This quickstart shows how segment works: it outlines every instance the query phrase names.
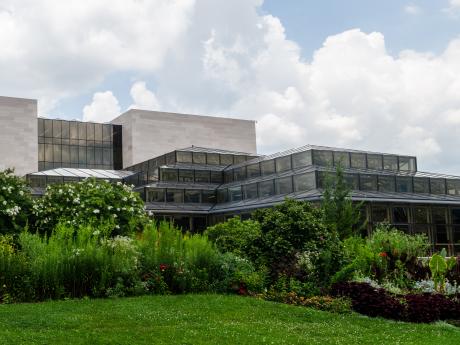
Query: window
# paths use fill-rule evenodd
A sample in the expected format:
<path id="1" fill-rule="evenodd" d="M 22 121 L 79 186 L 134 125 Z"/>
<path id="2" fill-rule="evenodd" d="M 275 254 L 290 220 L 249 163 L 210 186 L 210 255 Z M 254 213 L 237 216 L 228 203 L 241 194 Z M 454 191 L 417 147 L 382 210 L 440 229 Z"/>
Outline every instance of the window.
<path id="1" fill-rule="evenodd" d="M 234 181 L 241 181 L 245 179 L 246 179 L 246 167 L 238 167 L 240 168 L 236 168 L 232 171 L 234 171 Z"/>
<path id="2" fill-rule="evenodd" d="M 223 165 L 232 165 L 233 163 L 233 156 L 231 155 L 225 154 L 221 154 L 220 157 L 220 164 Z"/>
<path id="3" fill-rule="evenodd" d="M 449 195 L 460 195 L 460 180 L 447 179 L 447 191 Z"/>
<path id="4" fill-rule="evenodd" d="M 164 202 L 165 200 L 165 190 L 163 189 L 149 189 L 147 193 L 147 201 L 150 202 Z"/>
<path id="5" fill-rule="evenodd" d="M 198 183 L 209 183 L 210 181 L 210 173 L 209 171 L 199 170 L 195 170 L 195 182 Z"/>
<path id="6" fill-rule="evenodd" d="M 390 170 L 397 171 L 398 169 L 398 158 L 397 156 L 385 155 L 383 157 L 383 168 L 386 170 Z"/>
<path id="7" fill-rule="evenodd" d="M 223 180 L 222 172 L 218 171 L 211 171 L 211 183 L 215 183 L 220 184 L 224 181 Z"/>
<path id="8" fill-rule="evenodd" d="M 332 151 L 317 150 L 313 150 L 313 161 L 315 165 L 324 166 L 332 166 L 333 160 L 333 158 Z"/>
<path id="9" fill-rule="evenodd" d="M 345 173 L 344 176 L 344 180 L 347 186 L 352 190 L 359 190 L 359 175 L 357 174 L 351 174 Z"/>
<path id="10" fill-rule="evenodd" d="M 199 190 L 185 190 L 184 197 L 185 204 L 186 203 L 200 203 L 201 201 L 201 191 Z"/>
<path id="11" fill-rule="evenodd" d="M 165 164 L 167 165 L 171 165 L 176 163 L 176 157 L 175 152 L 171 152 L 165 155 Z"/>
<path id="12" fill-rule="evenodd" d="M 368 154 L 367 157 L 367 165 L 368 169 L 381 170 L 383 169 L 383 158 L 381 155 L 373 154 Z"/>
<path id="13" fill-rule="evenodd" d="M 443 208 L 435 207 L 437 208 L 432 208 L 432 218 L 433 224 L 445 224 L 447 223 L 446 214 L 447 209 Z"/>
<path id="14" fill-rule="evenodd" d="M 360 189 L 364 191 L 377 191 L 377 176 L 375 175 L 360 174 Z"/>
<path id="15" fill-rule="evenodd" d="M 227 189 L 221 189 L 217 190 L 217 202 L 220 203 L 224 203 L 228 201 L 228 193 Z"/>
<path id="16" fill-rule="evenodd" d="M 206 153 L 202 152 L 193 152 L 193 163 L 198 164 L 206 164 Z"/>
<path id="17" fill-rule="evenodd" d="M 227 183 L 233 182 L 233 176 L 234 178 L 233 171 L 234 170 L 226 170 L 228 171 L 224 171 L 224 182 Z"/>
<path id="18" fill-rule="evenodd" d="M 350 166 L 350 160 L 349 153 L 347 152 L 334 151 L 333 153 L 334 157 L 334 165 L 337 166 L 339 165 L 345 168 L 349 168 Z"/>
<path id="19" fill-rule="evenodd" d="M 459 224 L 460 226 L 460 208 L 453 208 L 452 211 L 452 224 Z"/>
<path id="20" fill-rule="evenodd" d="M 241 201 L 242 199 L 242 195 L 241 186 L 235 186 L 237 187 L 232 187 L 228 188 L 229 198 L 230 202 Z"/>
<path id="21" fill-rule="evenodd" d="M 169 181 L 174 182 L 178 181 L 178 171 L 175 169 L 163 169 L 162 167 L 161 171 L 160 180 L 165 181 Z"/>
<path id="22" fill-rule="evenodd" d="M 262 176 L 270 175 L 275 173 L 275 161 L 273 160 L 270 160 L 266 161 L 262 161 L 260 164 L 261 168 L 261 172 Z"/>
<path id="23" fill-rule="evenodd" d="M 395 192 L 395 177 L 393 176 L 385 176 L 379 175 L 381 176 L 378 176 L 379 191 L 384 192 Z"/>
<path id="24" fill-rule="evenodd" d="M 207 157 L 206 161 L 208 165 L 219 165 L 220 163 L 219 154 L 215 153 L 207 153 Z"/>
<path id="25" fill-rule="evenodd" d="M 414 189 L 414 193 L 422 193 L 429 194 L 430 192 L 430 183 L 428 178 L 416 177 L 414 177 L 413 181 Z"/>
<path id="26" fill-rule="evenodd" d="M 399 170 L 404 171 L 408 171 L 415 172 L 416 170 L 415 165 L 415 158 L 411 157 L 401 157 L 400 155 L 399 160 Z"/>
<path id="27" fill-rule="evenodd" d="M 292 193 L 293 189 L 292 178 L 291 176 L 283 178 L 277 179 L 276 180 L 276 194 L 288 194 Z"/>
<path id="28" fill-rule="evenodd" d="M 402 193 L 411 193 L 413 192 L 412 185 L 412 178 L 410 177 L 397 176 L 396 179 L 396 191 Z"/>
<path id="29" fill-rule="evenodd" d="M 394 207 L 392 208 L 393 222 L 396 223 L 408 223 L 408 209 L 405 207 Z"/>
<path id="30" fill-rule="evenodd" d="M 260 182 L 259 185 L 259 197 L 261 198 L 271 196 L 275 194 L 274 181 L 275 180 L 270 180 L 268 181 Z"/>
<path id="31" fill-rule="evenodd" d="M 182 151 L 177 151 L 176 154 L 177 158 L 177 162 L 182 163 L 192 163 L 192 152 Z"/>
<path id="32" fill-rule="evenodd" d="M 238 164 L 242 163 L 246 161 L 246 156 L 238 155 L 236 156 L 234 156 L 234 164 Z"/>
<path id="33" fill-rule="evenodd" d="M 62 137 L 61 126 L 61 121 L 57 120 L 53 120 L 52 122 L 53 132 L 53 137 L 56 138 L 60 138 Z"/>
<path id="34" fill-rule="evenodd" d="M 318 187 L 323 189 L 326 188 L 327 183 L 329 182 L 333 184 L 335 181 L 335 173 L 330 172 L 318 171 Z"/>
<path id="35" fill-rule="evenodd" d="M 414 207 L 413 212 L 414 223 L 419 224 L 427 224 L 428 222 L 428 211 L 426 207 Z"/>
<path id="36" fill-rule="evenodd" d="M 295 192 L 308 191 L 316 188 L 316 181 L 315 174 L 316 173 L 312 172 L 311 173 L 307 173 L 299 175 L 295 175 L 293 178 L 294 186 L 294 190 Z"/>
<path id="37" fill-rule="evenodd" d="M 279 172 L 284 172 L 290 170 L 291 170 L 291 156 L 287 156 L 283 157 L 280 157 L 276 159 L 276 172 L 281 173 Z"/>
<path id="38" fill-rule="evenodd" d="M 445 181 L 446 180 L 442 179 L 431 178 L 430 181 L 431 194 L 445 194 Z"/>
<path id="39" fill-rule="evenodd" d="M 179 203 L 183 203 L 184 200 L 183 191 L 182 189 L 167 189 L 166 192 L 166 201 L 168 202 Z"/>
<path id="40" fill-rule="evenodd" d="M 366 155 L 363 153 L 357 153 L 353 152 L 355 153 L 350 153 L 351 163 L 351 167 L 355 168 L 364 169 L 366 168 Z"/>
<path id="41" fill-rule="evenodd" d="M 179 182 L 193 182 L 194 180 L 194 171 L 192 170 L 185 170 L 179 169 Z"/>
<path id="42" fill-rule="evenodd" d="M 247 177 L 249 178 L 256 177 L 260 176 L 260 167 L 258 163 L 249 165 L 246 167 L 247 171 Z"/>
<path id="43" fill-rule="evenodd" d="M 372 221 L 375 223 L 379 223 L 388 221 L 388 213 L 387 208 L 388 207 L 384 206 L 374 205 L 376 206 L 372 206 Z"/>
<path id="44" fill-rule="evenodd" d="M 253 184 L 244 185 L 243 188 L 244 195 L 244 199 L 255 199 L 258 197 L 257 184 L 258 183 L 251 183 Z"/>
<path id="45" fill-rule="evenodd" d="M 308 166 L 312 164 L 312 159 L 311 152 L 310 150 L 308 151 L 296 153 L 292 155 L 292 161 L 293 169 L 296 169 L 302 167 Z"/>
<path id="46" fill-rule="evenodd" d="M 202 193 L 202 202 L 205 203 L 212 203 L 212 204 L 216 202 L 216 196 L 214 191 L 210 190 L 203 190 Z"/>

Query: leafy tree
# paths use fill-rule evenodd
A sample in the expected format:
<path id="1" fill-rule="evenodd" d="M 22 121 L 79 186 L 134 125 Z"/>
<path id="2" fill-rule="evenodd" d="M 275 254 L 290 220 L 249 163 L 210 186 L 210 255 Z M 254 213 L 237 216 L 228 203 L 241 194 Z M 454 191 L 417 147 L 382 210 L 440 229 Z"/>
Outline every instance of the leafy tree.
<path id="1" fill-rule="evenodd" d="M 4 171 L 0 171 L 0 234 L 15 233 L 19 233 L 27 224 L 32 208 L 32 201 L 31 196 L 24 179 L 14 175 L 14 170 L 8 169 Z"/>
<path id="2" fill-rule="evenodd" d="M 113 236 L 128 234 L 140 229 L 146 219 L 143 202 L 138 194 L 134 192 L 130 186 L 117 182 L 116 184 L 101 180 L 89 179 L 75 183 L 51 185 L 47 187 L 45 195 L 34 202 L 33 211 L 37 219 L 35 225 L 38 231 L 42 233 L 50 233 L 58 223 L 71 224 L 74 228 L 89 225 L 100 228 L 109 228 Z"/>
<path id="3" fill-rule="evenodd" d="M 323 194 L 322 207 L 324 214 L 324 220 L 326 225 L 330 228 L 338 232 L 340 238 L 343 239 L 348 238 L 360 230 L 358 226 L 361 217 L 360 210 L 362 202 L 356 205 L 351 201 L 350 194 L 351 190 L 345 179 L 343 168 L 339 163 L 336 168 L 335 174 L 326 174 L 325 182 L 325 186 Z"/>

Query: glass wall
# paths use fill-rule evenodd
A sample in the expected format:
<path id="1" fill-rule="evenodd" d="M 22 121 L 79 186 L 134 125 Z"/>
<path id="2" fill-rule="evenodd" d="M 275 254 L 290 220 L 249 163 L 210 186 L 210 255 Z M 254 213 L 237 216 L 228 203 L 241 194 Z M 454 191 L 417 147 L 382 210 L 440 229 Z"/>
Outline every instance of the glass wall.
<path id="1" fill-rule="evenodd" d="M 38 157 L 39 171 L 57 168 L 86 168 L 95 169 L 118 170 L 122 169 L 121 126 L 116 125 L 84 122 L 45 119 L 38 119 Z"/>
<path id="2" fill-rule="evenodd" d="M 146 190 L 146 202 L 158 202 L 179 203 L 193 203 L 212 204 L 216 202 L 216 195 L 215 191 L 211 190 L 189 189 L 165 188 L 159 188 L 148 187 Z"/>

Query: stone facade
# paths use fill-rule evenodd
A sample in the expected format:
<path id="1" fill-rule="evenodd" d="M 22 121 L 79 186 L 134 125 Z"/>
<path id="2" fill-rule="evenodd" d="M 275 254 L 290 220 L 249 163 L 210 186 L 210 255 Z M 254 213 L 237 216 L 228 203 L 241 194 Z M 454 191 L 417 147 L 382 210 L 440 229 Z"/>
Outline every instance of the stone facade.
<path id="1" fill-rule="evenodd" d="M 132 109 L 116 118 L 111 123 L 123 125 L 123 166 L 127 167 L 177 149 L 196 146 L 250 153 L 256 154 L 256 140 L 255 121 L 206 116 L 190 115 Z"/>
<path id="2" fill-rule="evenodd" d="M 0 171 L 9 168 L 14 168 L 17 175 L 21 176 L 38 170 L 38 141 L 37 118 L 37 101 L 35 100 L 0 96 Z"/>

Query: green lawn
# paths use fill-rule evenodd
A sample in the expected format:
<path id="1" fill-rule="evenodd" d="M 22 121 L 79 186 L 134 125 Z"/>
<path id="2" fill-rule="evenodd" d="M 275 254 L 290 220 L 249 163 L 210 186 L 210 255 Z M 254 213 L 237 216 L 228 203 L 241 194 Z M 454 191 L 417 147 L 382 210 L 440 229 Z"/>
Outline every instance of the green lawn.
<path id="1" fill-rule="evenodd" d="M 78 300 L 51 302 L 32 304 L 0 305 L 0 344 L 220 344 L 373 344 L 444 344 L 460 344 L 460 329 L 444 323 L 429 325 L 420 325 L 367 318 L 356 314 L 350 315 L 337 315 L 304 308 L 262 301 L 251 298 L 232 296 L 206 295 L 185 295 L 181 296 L 159 296 L 98 300 Z"/>

